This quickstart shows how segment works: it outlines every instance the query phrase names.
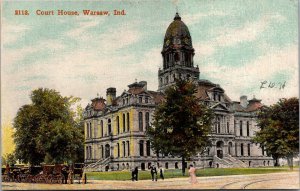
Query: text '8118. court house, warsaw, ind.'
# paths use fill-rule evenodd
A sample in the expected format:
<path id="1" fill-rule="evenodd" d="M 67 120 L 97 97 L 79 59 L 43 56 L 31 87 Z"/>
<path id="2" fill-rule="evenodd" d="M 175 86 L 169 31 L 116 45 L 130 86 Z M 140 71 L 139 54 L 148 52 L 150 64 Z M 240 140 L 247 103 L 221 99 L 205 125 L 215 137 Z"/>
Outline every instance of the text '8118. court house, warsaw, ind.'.
<path id="1" fill-rule="evenodd" d="M 124 9 L 122 10 L 115 10 L 111 11 L 107 10 L 88 10 L 90 9 L 80 11 L 70 10 L 41 10 L 39 9 L 35 11 L 34 14 L 40 16 L 51 16 L 55 15 L 64 16 L 77 16 L 81 15 L 92 16 L 104 16 L 117 15 L 115 16 L 119 15 L 123 16 L 126 15 L 126 11 Z M 28 10 L 15 10 L 14 14 L 17 15 L 22 15 L 26 16 L 30 15 L 30 11 Z"/>

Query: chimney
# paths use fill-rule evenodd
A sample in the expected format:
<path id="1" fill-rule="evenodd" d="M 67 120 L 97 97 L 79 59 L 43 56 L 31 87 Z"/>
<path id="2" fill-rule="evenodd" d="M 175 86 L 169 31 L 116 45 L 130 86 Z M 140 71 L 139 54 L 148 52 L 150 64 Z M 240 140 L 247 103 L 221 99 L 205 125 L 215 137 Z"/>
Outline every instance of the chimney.
<path id="1" fill-rule="evenodd" d="M 112 87 L 111 87 L 107 89 L 106 94 L 106 102 L 107 106 L 108 106 L 112 105 L 113 101 L 116 97 L 116 88 Z"/>
<path id="2" fill-rule="evenodd" d="M 248 97 L 244 95 L 240 97 L 240 103 L 242 106 L 242 107 L 246 108 L 248 104 L 247 98 Z"/>

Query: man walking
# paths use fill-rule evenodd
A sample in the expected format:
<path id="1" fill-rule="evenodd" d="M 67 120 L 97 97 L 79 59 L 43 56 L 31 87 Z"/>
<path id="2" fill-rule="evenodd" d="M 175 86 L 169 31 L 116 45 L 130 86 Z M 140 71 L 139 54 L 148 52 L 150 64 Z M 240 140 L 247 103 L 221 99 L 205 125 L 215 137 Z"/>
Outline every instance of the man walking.
<path id="1" fill-rule="evenodd" d="M 150 169 L 152 180 L 153 182 L 154 180 L 157 181 L 157 171 L 155 166 L 153 164 Z"/>

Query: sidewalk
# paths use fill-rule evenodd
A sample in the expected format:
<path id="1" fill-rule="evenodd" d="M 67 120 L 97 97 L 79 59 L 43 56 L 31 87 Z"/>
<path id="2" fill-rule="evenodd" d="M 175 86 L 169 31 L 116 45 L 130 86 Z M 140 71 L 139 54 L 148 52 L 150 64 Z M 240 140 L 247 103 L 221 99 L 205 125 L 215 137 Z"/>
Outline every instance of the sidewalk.
<path id="1" fill-rule="evenodd" d="M 175 178 L 171 179 L 159 180 L 157 182 L 153 182 L 150 180 L 143 180 L 135 182 L 129 181 L 113 181 L 91 180 L 86 185 L 78 184 L 67 185 L 57 184 L 39 184 L 17 183 L 2 183 L 2 190 L 32 189 L 30 190 L 53 190 L 57 189 L 64 190 L 69 190 L 84 189 L 88 190 L 93 189 L 105 190 L 124 189 L 132 190 L 137 189 L 204 189 L 299 189 L 299 171 L 294 171 L 292 172 L 273 173 L 267 174 L 243 175 L 222 176 L 206 177 L 201 177 L 197 178 L 199 184 L 192 185 L 188 182 L 188 178 Z"/>

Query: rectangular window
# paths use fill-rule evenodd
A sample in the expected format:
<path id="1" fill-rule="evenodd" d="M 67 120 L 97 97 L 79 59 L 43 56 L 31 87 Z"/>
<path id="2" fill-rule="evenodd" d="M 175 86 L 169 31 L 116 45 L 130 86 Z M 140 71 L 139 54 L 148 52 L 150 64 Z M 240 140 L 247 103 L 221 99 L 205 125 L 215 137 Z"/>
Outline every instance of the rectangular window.
<path id="1" fill-rule="evenodd" d="M 123 133 L 126 131 L 125 126 L 125 122 L 126 118 L 125 120 L 125 114 L 123 112 Z"/>
<path id="2" fill-rule="evenodd" d="M 144 156 L 144 141 L 141 140 L 139 143 L 139 146 L 140 156 Z"/>
<path id="3" fill-rule="evenodd" d="M 244 150 L 243 146 L 244 146 L 242 142 L 241 145 L 241 156 L 244 156 Z"/>
<path id="4" fill-rule="evenodd" d="M 249 121 L 247 121 L 247 136 L 250 136 L 249 125 Z"/>
<path id="5" fill-rule="evenodd" d="M 150 121 L 150 117 L 149 112 L 146 112 L 145 116 L 146 130 L 149 128 L 150 123 L 149 119 Z"/>
<path id="6" fill-rule="evenodd" d="M 139 103 L 142 103 L 142 97 L 139 97 Z"/>
<path id="7" fill-rule="evenodd" d="M 252 145 L 248 144 L 248 155 L 249 157 L 251 153 L 250 152 L 251 146 Z"/>
<path id="8" fill-rule="evenodd" d="M 139 112 L 138 118 L 139 122 L 139 131 L 143 131 L 143 116 L 142 112 Z"/>
<path id="9" fill-rule="evenodd" d="M 240 136 L 243 136 L 242 125 L 242 121 L 240 121 Z"/>
<path id="10" fill-rule="evenodd" d="M 130 156 L 130 144 L 128 140 L 127 142 L 127 148 L 128 156 Z"/>
<path id="11" fill-rule="evenodd" d="M 129 120 L 130 122 L 129 114 L 128 112 L 127 115 L 127 131 L 129 131 L 130 127 L 130 123 Z"/>
<path id="12" fill-rule="evenodd" d="M 145 98 L 145 103 L 148 103 L 149 100 L 148 99 L 150 98 L 146 97 Z"/>

